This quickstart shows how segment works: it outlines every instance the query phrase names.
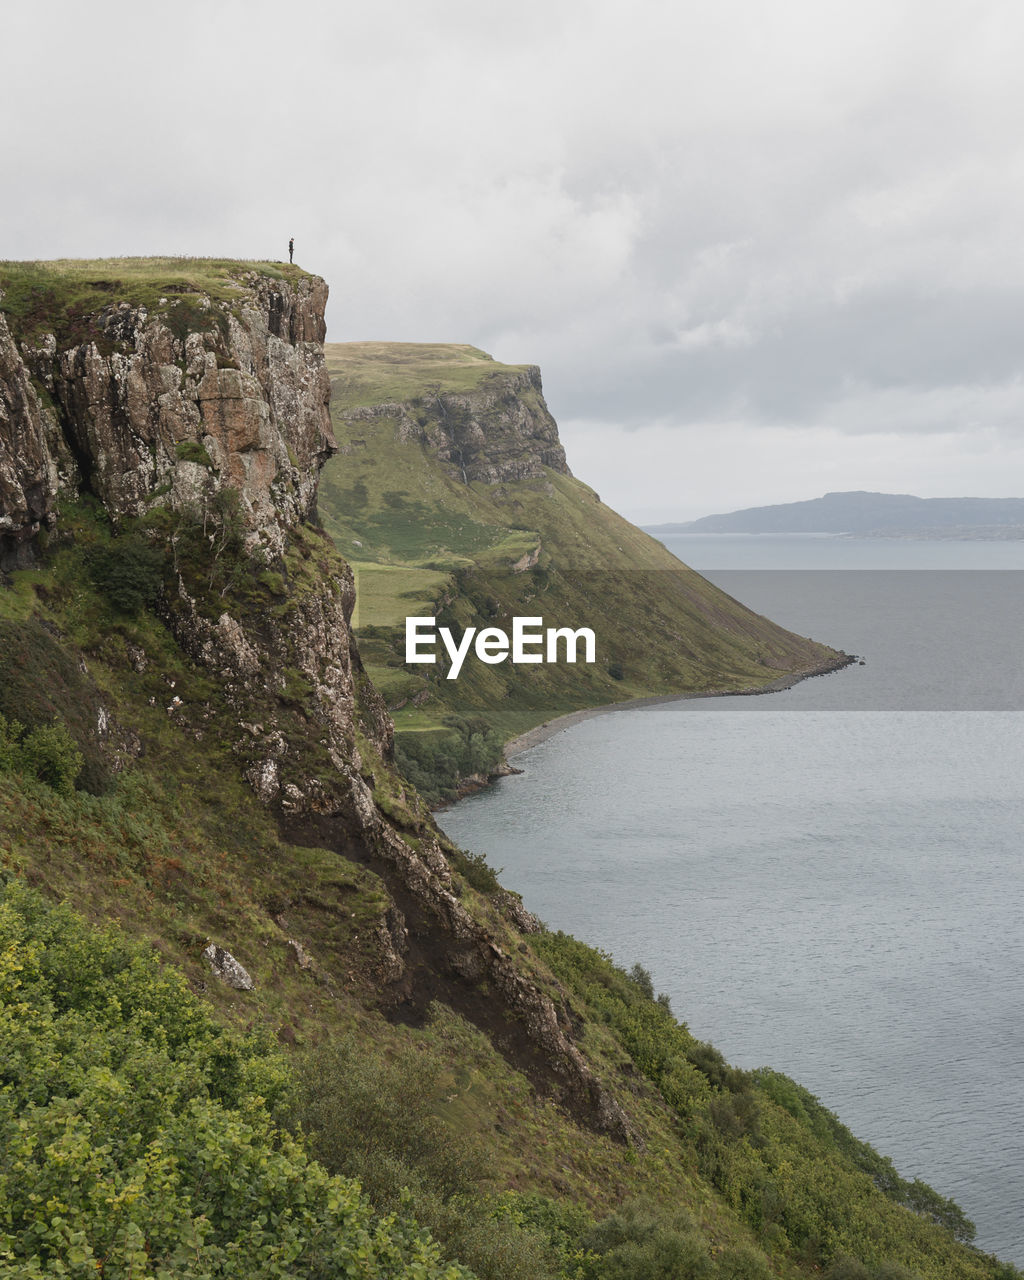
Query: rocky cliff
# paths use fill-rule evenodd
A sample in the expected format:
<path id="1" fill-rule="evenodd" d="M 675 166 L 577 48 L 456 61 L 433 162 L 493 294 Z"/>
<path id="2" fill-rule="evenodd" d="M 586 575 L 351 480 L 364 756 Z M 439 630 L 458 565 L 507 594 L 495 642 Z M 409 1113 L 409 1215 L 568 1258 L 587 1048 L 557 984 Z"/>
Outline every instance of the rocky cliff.
<path id="1" fill-rule="evenodd" d="M 343 452 L 357 452 L 382 423 L 387 423 L 398 441 L 422 446 L 444 466 L 451 479 L 467 484 L 478 481 L 488 485 L 542 478 L 547 470 L 570 476 L 556 422 L 545 404 L 539 368 L 531 365 L 503 366 L 478 349 L 467 345 L 382 343 L 363 342 L 329 346 L 328 365 L 337 372 L 334 417 L 343 426 Z"/>
<path id="2" fill-rule="evenodd" d="M 479 480 L 489 485 L 543 477 L 545 467 L 566 475 L 570 474 L 555 422 L 544 402 L 539 368 L 533 366 L 490 376 L 472 390 L 456 392 L 430 388 L 412 404 L 390 402 L 353 409 L 346 416 L 354 432 L 361 421 L 397 418 L 397 439 L 425 444 L 439 460 L 448 465 L 449 473 L 467 483 Z"/>
<path id="3" fill-rule="evenodd" d="M 174 509 L 206 504 L 227 486 L 239 493 L 251 544 L 274 556 L 283 552 L 285 530 L 312 514 L 320 467 L 334 449 L 328 409 L 330 391 L 322 350 L 327 285 L 319 278 L 305 276 L 290 282 L 242 270 L 230 300 L 216 301 L 204 293 L 161 296 L 156 307 L 115 298 L 87 319 L 85 341 L 36 327 L 18 344 L 5 317 L 0 316 L 0 496 L 5 553 L 9 558 L 58 517 L 60 493 L 92 492 L 115 522 L 141 513 L 158 503 Z"/>
<path id="4" fill-rule="evenodd" d="M 262 272 L 237 263 L 213 289 L 189 284 L 150 292 L 148 303 L 115 277 L 102 308 L 76 311 L 48 329 L 46 314 L 26 307 L 24 280 L 0 274 L 15 303 L 0 321 L 0 515 L 7 569 L 40 559 L 44 543 L 61 541 L 63 504 L 84 498 L 99 504 L 114 530 L 113 549 L 140 543 L 165 556 L 163 588 L 155 605 L 184 651 L 214 685 L 205 697 L 177 692 L 168 710 L 178 728 L 197 742 L 212 732 L 227 742 L 245 779 L 292 836 L 369 866 L 386 884 L 392 902 L 377 924 L 379 1003 L 398 1018 L 422 1020 L 432 999 L 444 999 L 484 1029 L 511 1060 L 593 1126 L 626 1138 L 626 1119 L 573 1042 L 568 1010 L 551 999 L 516 948 L 517 931 L 532 925 L 510 894 L 475 909 L 456 892 L 446 844 L 425 815 L 400 828 L 382 812 L 375 791 L 405 792 L 390 768 L 392 722 L 362 668 L 349 624 L 354 602 L 353 574 L 313 522 L 320 467 L 333 451 L 323 347 L 326 284 L 302 273 Z M 522 410 L 518 398 L 503 411 L 510 435 L 527 432 L 541 455 L 565 464 L 551 420 Z M 449 447 L 467 470 L 475 465 L 471 407 L 450 397 L 440 409 L 450 425 Z M 135 645 L 129 652 L 137 671 L 152 659 Z"/>

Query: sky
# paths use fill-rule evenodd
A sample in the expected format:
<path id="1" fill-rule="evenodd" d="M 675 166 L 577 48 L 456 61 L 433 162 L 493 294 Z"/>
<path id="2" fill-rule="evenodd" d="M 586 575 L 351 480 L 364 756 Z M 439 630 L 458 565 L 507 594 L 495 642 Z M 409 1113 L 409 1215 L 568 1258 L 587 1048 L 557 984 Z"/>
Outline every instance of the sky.
<path id="1" fill-rule="evenodd" d="M 281 259 L 294 235 L 297 263 L 329 281 L 328 339 L 471 342 L 504 362 L 539 364 L 573 471 L 634 521 L 675 520 L 850 488 L 941 495 L 1024 496 L 1024 106 L 1024 6 L 1017 0 L 440 0 L 149 3 L 55 1 L 5 8 L 0 147 L 0 256 L 12 259 L 170 254 Z"/>

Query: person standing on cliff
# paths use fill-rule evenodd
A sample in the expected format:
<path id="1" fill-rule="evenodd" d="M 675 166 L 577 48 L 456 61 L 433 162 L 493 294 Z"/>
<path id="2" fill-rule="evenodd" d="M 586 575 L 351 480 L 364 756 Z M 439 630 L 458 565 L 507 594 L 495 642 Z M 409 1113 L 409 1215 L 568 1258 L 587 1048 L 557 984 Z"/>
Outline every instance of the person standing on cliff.
<path id="1" fill-rule="evenodd" d="M 289 262 L 293 263 L 294 241 L 293 237 L 289 239 L 288 249 L 289 253 Z"/>

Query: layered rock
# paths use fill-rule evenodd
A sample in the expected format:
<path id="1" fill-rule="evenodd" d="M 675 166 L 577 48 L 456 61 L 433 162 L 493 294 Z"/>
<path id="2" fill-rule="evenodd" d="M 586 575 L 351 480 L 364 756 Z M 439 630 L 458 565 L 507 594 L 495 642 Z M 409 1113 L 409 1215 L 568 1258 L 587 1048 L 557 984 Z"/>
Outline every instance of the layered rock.
<path id="1" fill-rule="evenodd" d="M 570 474 L 557 426 L 544 401 L 540 372 L 536 366 L 493 373 L 471 390 L 427 392 L 414 403 L 387 402 L 348 410 L 343 416 L 358 435 L 357 422 L 381 418 L 398 420 L 398 438 L 425 443 L 446 465 L 453 476 L 467 483 L 478 481 L 491 485 L 542 478 L 546 467 L 566 475 Z"/>
<path id="2" fill-rule="evenodd" d="M 0 567 L 29 562 L 31 542 L 40 531 L 53 523 L 57 496 L 63 472 L 65 482 L 72 482 L 74 470 L 53 416 L 43 407 L 28 370 L 12 338 L 4 316 L 0 313 Z"/>
<path id="3" fill-rule="evenodd" d="M 55 517 L 59 491 L 88 490 L 100 499 L 115 522 L 161 504 L 177 509 L 205 505 L 224 487 L 238 491 L 251 548 L 263 548 L 269 557 L 282 553 L 286 531 L 314 511 L 320 466 L 335 449 L 328 413 L 330 389 L 322 351 L 327 285 L 316 276 L 289 282 L 253 272 L 241 276 L 230 302 L 191 296 L 154 310 L 120 300 L 90 318 L 91 340 L 62 342 L 53 334 L 37 334 L 18 351 L 5 326 L 0 336 L 5 421 L 0 436 L 0 483 L 5 536 L 10 544 L 23 543 Z"/>

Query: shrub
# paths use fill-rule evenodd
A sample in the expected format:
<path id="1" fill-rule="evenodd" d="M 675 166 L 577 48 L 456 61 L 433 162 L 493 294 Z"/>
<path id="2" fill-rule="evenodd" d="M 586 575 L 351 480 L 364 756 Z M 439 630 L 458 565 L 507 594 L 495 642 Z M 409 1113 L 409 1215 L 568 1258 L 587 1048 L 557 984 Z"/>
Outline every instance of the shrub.
<path id="1" fill-rule="evenodd" d="M 628 1204 L 599 1224 L 585 1239 L 585 1245 L 600 1257 L 593 1271 L 597 1280 L 675 1280 L 679 1277 L 695 1280 L 714 1277 L 714 1266 L 692 1220 L 685 1212 L 668 1218 L 655 1209 L 635 1204 Z"/>
<path id="2" fill-rule="evenodd" d="M 495 892 L 501 887 L 498 877 L 502 873 L 493 869 L 482 854 L 455 848 L 449 856 L 449 860 L 464 880 L 480 893 L 487 894 Z"/>
<path id="3" fill-rule="evenodd" d="M 58 721 L 28 731 L 17 720 L 9 720 L 0 712 L 0 770 L 7 772 L 25 772 L 48 785 L 62 795 L 70 795 L 82 770 L 85 759 L 64 724 Z"/>
<path id="4" fill-rule="evenodd" d="M 200 441 L 187 440 L 179 442 L 175 445 L 175 454 L 178 460 L 193 462 L 213 470 L 213 463 L 208 452 L 205 447 Z"/>
<path id="5" fill-rule="evenodd" d="M 300 1143 L 274 1125 L 273 1108 L 290 1087 L 283 1061 L 256 1038 L 240 1036 L 215 1025 L 181 975 L 160 965 L 146 947 L 125 941 L 115 930 L 94 931 L 67 907 L 52 905 L 16 883 L 0 889 L 0 1042 L 4 1050 L 4 1085 L 0 1098 L 0 1273 L 35 1280 L 45 1276 L 170 1277 L 181 1280 L 348 1276 L 356 1280 L 473 1280 L 463 1267 L 443 1264 L 439 1249 L 401 1207 L 397 1217 L 376 1218 L 356 1183 L 329 1175 L 308 1156 Z"/>
<path id="6" fill-rule="evenodd" d="M 30 773 L 62 795 L 70 795 L 82 769 L 84 758 L 65 726 L 57 721 L 53 725 L 37 727 L 26 734 L 21 745 L 21 760 L 25 769 Z"/>
<path id="7" fill-rule="evenodd" d="M 443 1201 L 473 1191 L 483 1172 L 483 1158 L 431 1113 L 430 1101 L 440 1067 L 425 1055 L 411 1053 L 395 1061 L 367 1059 L 355 1043 L 334 1043 L 309 1058 L 300 1074 L 298 1119 L 312 1134 L 317 1155 L 331 1171 L 359 1177 L 377 1205 L 387 1208 L 398 1207 L 403 1187 L 430 1188 Z"/>
<path id="8" fill-rule="evenodd" d="M 513 1210 L 507 1198 L 495 1200 L 483 1185 L 489 1162 L 481 1148 L 437 1117 L 431 1109 L 445 1064 L 430 1054 L 409 1050 L 392 1059 L 367 1057 L 365 1043 L 335 1043 L 311 1055 L 301 1070 L 295 1117 L 310 1136 L 316 1156 L 332 1171 L 358 1179 L 377 1208 L 393 1211 L 403 1206 L 482 1280 L 555 1280 L 559 1250 L 547 1231 Z"/>
<path id="9" fill-rule="evenodd" d="M 107 598 L 116 610 L 127 615 L 137 614 L 143 607 L 155 604 L 162 590 L 165 562 L 163 552 L 150 544 L 141 534 L 129 533 L 89 549 L 87 556 L 88 573 L 94 584 Z"/>
<path id="10" fill-rule="evenodd" d="M 648 1000 L 655 1000 L 655 995 L 652 976 L 649 970 L 645 969 L 641 964 L 635 963 L 628 975 L 631 981 L 635 983 Z"/>

